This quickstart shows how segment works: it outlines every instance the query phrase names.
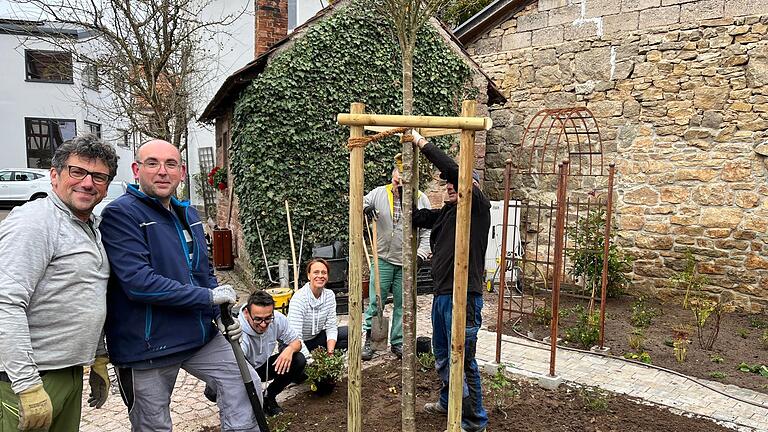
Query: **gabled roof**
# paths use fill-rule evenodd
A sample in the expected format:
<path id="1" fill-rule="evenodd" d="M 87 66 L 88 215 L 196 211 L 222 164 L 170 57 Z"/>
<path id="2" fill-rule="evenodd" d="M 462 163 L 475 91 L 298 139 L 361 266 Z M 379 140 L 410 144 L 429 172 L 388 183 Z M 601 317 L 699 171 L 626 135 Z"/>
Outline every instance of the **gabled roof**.
<path id="1" fill-rule="evenodd" d="M 266 51 L 227 78 L 203 111 L 197 121 L 209 123 L 223 115 L 227 108 L 238 96 L 241 91 L 251 83 L 257 76 L 263 72 L 272 54 L 288 43 L 296 36 L 303 33 L 310 26 L 321 19 L 335 12 L 344 1 L 338 1 L 330 4 L 300 26 L 296 27 L 293 32 L 273 45 Z M 481 74 L 486 78 L 488 85 L 487 90 L 490 104 L 499 103 L 506 100 L 499 89 L 495 85 L 490 78 L 469 55 L 464 49 L 460 42 L 444 24 L 440 23 L 443 29 L 458 50 L 458 54 L 463 56 L 473 70 Z"/>
<path id="2" fill-rule="evenodd" d="M 284 38 L 274 44 L 266 51 L 258 56 L 243 67 L 235 72 L 226 79 L 203 111 L 198 120 L 200 122 L 212 122 L 214 119 L 223 115 L 227 105 L 229 105 L 250 82 L 263 72 L 268 62 L 269 57 L 276 51 L 284 45 L 289 42 L 297 35 L 302 33 L 315 22 L 335 11 L 340 4 L 345 2 L 339 2 L 329 3 L 331 4 L 317 12 L 314 16 L 296 28 Z"/>
<path id="3" fill-rule="evenodd" d="M 83 29 L 79 29 L 71 25 L 56 22 L 23 20 L 18 19 L 0 18 L 0 34 L 5 34 L 31 36 L 59 37 L 77 39 L 87 36 L 87 32 Z"/>
<path id="4" fill-rule="evenodd" d="M 466 45 L 478 39 L 484 34 L 494 27 L 505 21 L 515 14 L 521 11 L 527 6 L 537 2 L 537 0 L 497 0 L 492 2 L 486 7 L 453 30 L 453 32 L 462 44 Z"/>

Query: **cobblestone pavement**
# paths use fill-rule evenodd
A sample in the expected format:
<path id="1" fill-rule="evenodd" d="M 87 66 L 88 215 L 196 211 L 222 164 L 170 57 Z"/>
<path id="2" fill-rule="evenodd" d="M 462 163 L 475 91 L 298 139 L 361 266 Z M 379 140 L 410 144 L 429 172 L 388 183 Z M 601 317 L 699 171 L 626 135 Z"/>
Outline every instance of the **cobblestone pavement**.
<path id="1" fill-rule="evenodd" d="M 699 380 L 711 388 L 698 384 L 690 378 L 613 358 L 594 354 L 560 349 L 557 354 L 556 372 L 564 381 L 601 388 L 639 398 L 652 403 L 666 406 L 675 411 L 709 417 L 737 430 L 748 431 L 768 431 L 768 395 L 711 381 Z M 219 425 L 218 408 L 203 396 L 204 383 L 180 370 L 171 405 L 175 431 L 201 431 L 205 426 Z M 502 360 L 509 372 L 531 378 L 543 377 L 549 372 L 549 352 L 546 345 L 519 337 L 503 336 L 502 341 Z M 126 410 L 115 385 L 105 406 L 98 410 L 87 407 L 84 395 L 83 414 L 80 430 L 84 432 L 111 431 L 131 431 Z M 494 369 L 496 334 L 483 329 L 479 333 L 477 358 L 481 366 Z M 417 332 L 421 337 L 431 335 L 430 315 L 432 296 L 426 295 L 418 297 Z M 250 290 L 247 284 L 239 280 L 230 272 L 218 272 L 218 276 L 221 283 L 229 283 L 236 287 L 241 302 L 245 300 Z M 367 366 L 394 359 L 390 353 L 378 353 L 373 361 L 363 364 Z M 283 400 L 298 392 L 306 391 L 306 385 L 290 387 L 279 399 Z M 347 316 L 340 316 L 340 325 L 346 325 Z M 391 304 L 384 309 L 391 316 Z M 86 381 L 85 394 L 88 388 Z"/>

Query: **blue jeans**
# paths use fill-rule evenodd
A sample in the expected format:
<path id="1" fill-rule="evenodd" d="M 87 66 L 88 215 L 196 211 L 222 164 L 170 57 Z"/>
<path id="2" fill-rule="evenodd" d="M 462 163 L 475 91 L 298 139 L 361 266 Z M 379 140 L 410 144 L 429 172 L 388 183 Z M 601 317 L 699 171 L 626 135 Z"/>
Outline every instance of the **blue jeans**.
<path id="1" fill-rule="evenodd" d="M 469 293 L 467 299 L 467 311 L 465 343 L 463 397 L 462 408 L 462 428 L 469 432 L 479 431 L 486 427 L 488 422 L 488 417 L 482 402 L 482 395 L 481 378 L 475 356 L 478 332 L 482 322 L 481 314 L 483 305 L 482 295 Z M 433 336 L 432 341 L 433 349 L 436 360 L 436 367 L 442 382 L 439 401 L 440 405 L 444 408 L 448 408 L 450 366 L 452 311 L 452 295 L 438 295 L 433 298 L 432 315 Z"/>

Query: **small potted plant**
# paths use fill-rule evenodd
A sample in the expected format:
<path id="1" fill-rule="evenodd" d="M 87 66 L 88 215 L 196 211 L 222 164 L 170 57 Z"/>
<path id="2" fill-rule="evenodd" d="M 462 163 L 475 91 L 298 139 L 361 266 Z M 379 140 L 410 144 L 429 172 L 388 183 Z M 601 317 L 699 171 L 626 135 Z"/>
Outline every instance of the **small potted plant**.
<path id="1" fill-rule="evenodd" d="M 208 183 L 209 185 L 222 191 L 227 188 L 227 175 L 226 170 L 216 166 L 209 172 L 208 177 Z"/>
<path id="2" fill-rule="evenodd" d="M 337 382 L 343 374 L 345 369 L 344 354 L 340 351 L 336 351 L 330 355 L 323 347 L 319 347 L 312 351 L 311 356 L 313 360 L 311 364 L 307 366 L 305 373 L 307 375 L 311 390 L 319 395 L 325 395 L 331 393 L 334 389 Z"/>

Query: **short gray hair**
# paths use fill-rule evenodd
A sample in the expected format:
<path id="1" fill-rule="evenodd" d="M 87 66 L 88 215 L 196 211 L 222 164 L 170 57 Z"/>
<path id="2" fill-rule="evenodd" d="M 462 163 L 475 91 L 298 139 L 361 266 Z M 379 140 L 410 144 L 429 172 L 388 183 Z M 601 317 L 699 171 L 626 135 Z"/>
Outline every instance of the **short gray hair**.
<path id="1" fill-rule="evenodd" d="M 107 165 L 110 177 L 114 178 L 117 170 L 118 157 L 114 148 L 110 145 L 94 134 L 88 133 L 74 138 L 65 142 L 56 149 L 52 161 L 52 166 L 60 173 L 71 155 L 75 155 L 85 159 L 101 161 Z"/>

